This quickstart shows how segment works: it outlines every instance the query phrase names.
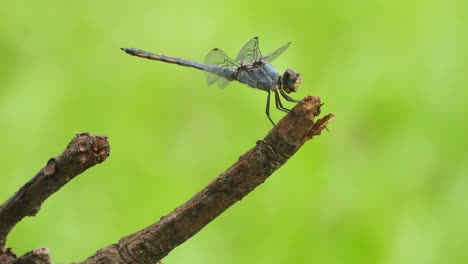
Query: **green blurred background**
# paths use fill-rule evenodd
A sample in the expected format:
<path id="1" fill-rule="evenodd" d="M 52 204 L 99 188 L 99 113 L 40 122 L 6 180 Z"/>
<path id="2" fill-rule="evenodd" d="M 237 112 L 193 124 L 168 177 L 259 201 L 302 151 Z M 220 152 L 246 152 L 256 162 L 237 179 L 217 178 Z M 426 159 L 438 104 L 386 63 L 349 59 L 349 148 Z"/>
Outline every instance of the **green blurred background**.
<path id="1" fill-rule="evenodd" d="M 199 61 L 215 46 L 234 56 L 247 40 L 258 35 L 264 54 L 291 40 L 293 45 L 274 63 L 279 70 L 291 67 L 302 72 L 304 83 L 295 98 L 318 94 L 324 103 L 323 113 L 332 112 L 336 115 L 327 132 L 308 143 L 264 184 L 166 257 L 164 263 L 409 263 L 468 263 L 468 172 L 467 107 L 468 53 L 467 20 L 468 2 L 464 0 L 326 1 L 130 1 L 5 1 L 0 10 L 0 145 L 0 201 L 6 200 L 44 165 L 49 158 L 59 154 L 76 132 L 86 131 L 108 135 L 111 145 L 111 155 L 106 162 L 87 171 L 47 200 L 36 217 L 23 219 L 10 234 L 7 245 L 19 254 L 40 246 L 49 247 L 55 264 L 81 260 L 103 247 L 154 222 L 185 201 L 228 167 L 267 133 L 271 126 L 264 113 L 265 93 L 235 82 L 224 90 L 206 87 L 203 73 L 196 70 L 127 56 L 118 47 L 133 47 Z M 272 117 L 277 121 L 284 114 L 275 110 Z"/>

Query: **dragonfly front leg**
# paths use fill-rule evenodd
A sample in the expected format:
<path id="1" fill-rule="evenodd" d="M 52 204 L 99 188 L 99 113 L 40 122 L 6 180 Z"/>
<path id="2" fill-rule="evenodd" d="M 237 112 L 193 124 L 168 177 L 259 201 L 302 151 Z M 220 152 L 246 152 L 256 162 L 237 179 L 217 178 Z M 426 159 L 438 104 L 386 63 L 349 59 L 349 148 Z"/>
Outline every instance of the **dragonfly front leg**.
<path id="1" fill-rule="evenodd" d="M 266 110 L 266 114 L 268 118 L 275 128 L 275 123 L 273 121 L 270 116 L 270 90 L 267 90 L 268 95 L 267 97 Z"/>
<path id="2" fill-rule="evenodd" d="M 275 89 L 274 91 L 275 95 L 275 100 L 276 108 L 284 112 L 289 113 L 290 111 L 290 110 L 286 108 L 282 105 L 278 91 L 278 90 Z"/>
<path id="3" fill-rule="evenodd" d="M 297 100 L 292 98 L 284 92 L 284 91 L 280 86 L 279 90 L 281 94 L 287 101 L 292 102 L 299 103 L 304 101 L 301 100 Z"/>

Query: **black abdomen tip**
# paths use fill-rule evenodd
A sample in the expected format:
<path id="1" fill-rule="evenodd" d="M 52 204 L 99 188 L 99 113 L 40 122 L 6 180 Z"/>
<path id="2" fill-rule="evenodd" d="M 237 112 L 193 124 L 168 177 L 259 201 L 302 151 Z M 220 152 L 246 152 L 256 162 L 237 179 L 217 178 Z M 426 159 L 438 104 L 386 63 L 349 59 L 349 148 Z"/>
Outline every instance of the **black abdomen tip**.
<path id="1" fill-rule="evenodd" d="M 120 49 L 128 54 L 133 55 L 135 55 L 135 50 L 131 48 L 120 48 Z"/>

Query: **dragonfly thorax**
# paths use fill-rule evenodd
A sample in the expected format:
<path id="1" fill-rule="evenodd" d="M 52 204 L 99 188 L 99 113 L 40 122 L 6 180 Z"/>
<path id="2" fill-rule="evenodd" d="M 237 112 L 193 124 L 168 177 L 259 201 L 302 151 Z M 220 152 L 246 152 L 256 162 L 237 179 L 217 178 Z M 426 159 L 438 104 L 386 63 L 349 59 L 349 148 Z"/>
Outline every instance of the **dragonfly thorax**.
<path id="1" fill-rule="evenodd" d="M 257 64 L 239 68 L 236 74 L 236 78 L 239 82 L 247 84 L 251 87 L 263 90 L 271 90 L 275 89 L 279 79 L 280 79 L 280 75 L 278 71 L 269 63 L 257 63 Z"/>

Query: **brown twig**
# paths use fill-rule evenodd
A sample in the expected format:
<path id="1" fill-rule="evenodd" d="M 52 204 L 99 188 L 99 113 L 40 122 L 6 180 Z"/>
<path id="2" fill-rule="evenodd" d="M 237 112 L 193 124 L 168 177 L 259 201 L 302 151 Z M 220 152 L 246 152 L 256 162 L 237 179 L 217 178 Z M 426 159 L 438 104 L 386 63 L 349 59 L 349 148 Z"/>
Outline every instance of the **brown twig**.
<path id="1" fill-rule="evenodd" d="M 314 136 L 319 135 L 334 114 L 329 114 L 314 122 L 314 118 L 320 114 L 321 103 L 319 97 L 306 97 L 303 103 L 299 104 L 274 127 L 264 139 L 257 141 L 256 146 L 240 157 L 238 161 L 214 180 L 210 184 L 184 204 L 166 216 L 162 217 L 160 221 L 144 229 L 123 238 L 116 244 L 110 245 L 99 250 L 92 256 L 79 264 L 110 263 L 155 263 L 163 258 L 173 249 L 191 237 L 224 211 L 236 202 L 240 200 L 268 178 L 274 171 L 280 167 L 308 140 Z"/>
<path id="2" fill-rule="evenodd" d="M 50 258 L 49 251 L 48 249 L 44 247 L 40 247 L 29 252 L 20 257 L 11 264 L 50 264 L 52 263 Z"/>
<path id="3" fill-rule="evenodd" d="M 68 145 L 64 152 L 58 156 L 50 159 L 45 166 L 28 182 L 23 186 L 8 200 L 0 206 L 0 258 L 15 255 L 9 250 L 4 250 L 4 248 L 8 234 L 17 223 L 27 216 L 34 216 L 39 211 L 42 204 L 46 199 L 79 174 L 91 167 L 104 161 L 109 156 L 109 145 L 105 136 L 99 136 L 86 133 L 79 133 Z"/>

